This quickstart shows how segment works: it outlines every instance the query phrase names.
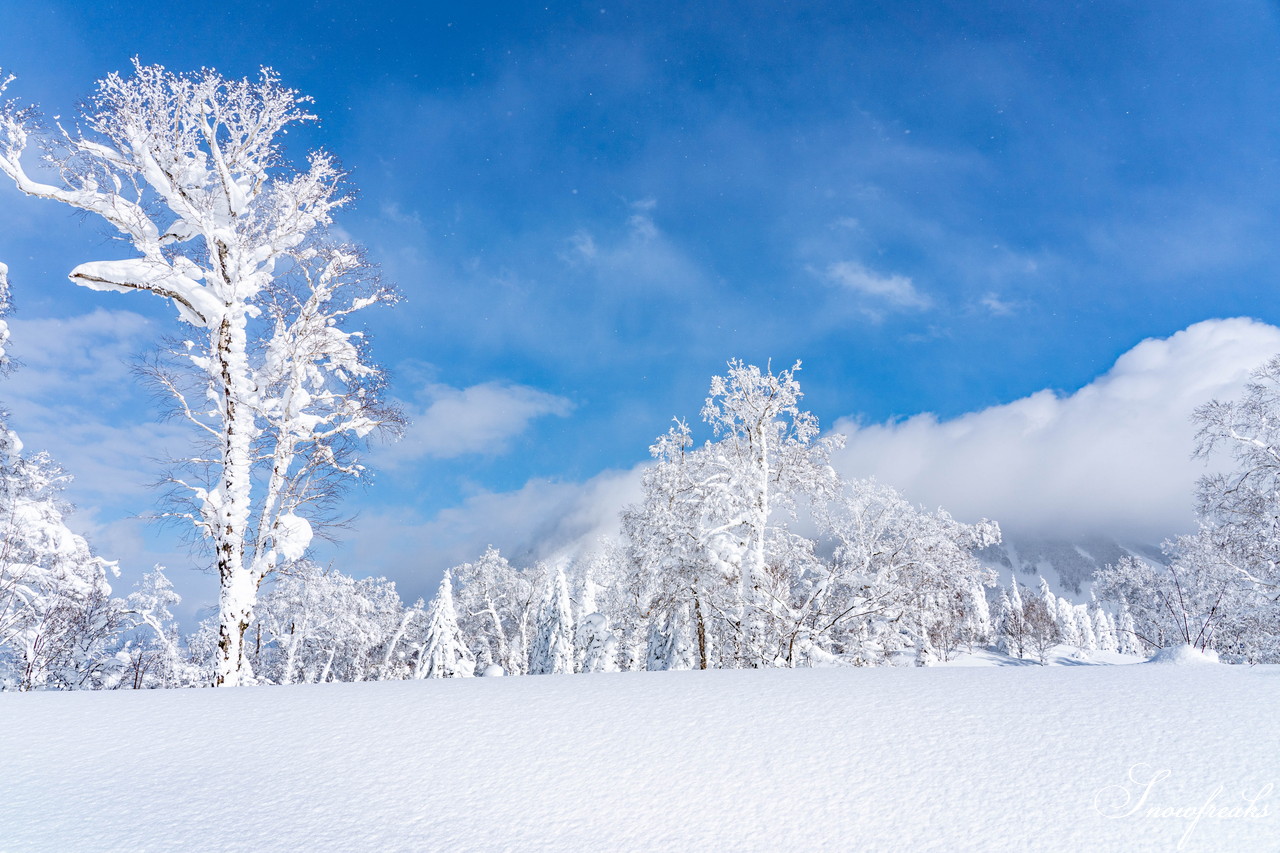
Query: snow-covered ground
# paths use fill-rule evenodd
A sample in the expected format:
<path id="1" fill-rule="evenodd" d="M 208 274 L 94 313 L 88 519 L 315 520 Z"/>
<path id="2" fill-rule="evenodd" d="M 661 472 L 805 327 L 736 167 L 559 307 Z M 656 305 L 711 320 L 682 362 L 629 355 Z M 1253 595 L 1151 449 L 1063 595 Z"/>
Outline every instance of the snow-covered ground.
<path id="1" fill-rule="evenodd" d="M 1135 666 L 850 669 L 641 673 L 170 691 L 0 694 L 0 848 L 4 850 L 1018 850 L 1280 850 L 1280 733 L 1280 667 Z"/>

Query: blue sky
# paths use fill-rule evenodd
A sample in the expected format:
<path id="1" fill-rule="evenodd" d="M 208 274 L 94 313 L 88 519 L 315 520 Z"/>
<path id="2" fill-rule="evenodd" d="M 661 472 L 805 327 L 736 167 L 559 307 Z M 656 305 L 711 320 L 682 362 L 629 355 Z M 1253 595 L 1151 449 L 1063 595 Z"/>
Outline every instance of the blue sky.
<path id="1" fill-rule="evenodd" d="M 1064 398 L 1095 381 L 1144 338 L 1166 338 L 1204 319 L 1243 316 L 1280 323 L 1275 275 L 1280 204 L 1280 41 L 1274 4 L 1102 3 L 849 3 L 441 4 L 421 9 L 375 3 L 13 3 L 0 37 L 0 66 L 19 76 L 11 92 L 66 117 L 98 78 L 137 57 L 181 71 L 207 65 L 238 77 L 267 64 L 314 100 L 321 123 L 291 137 L 293 154 L 320 145 L 340 156 L 360 197 L 339 223 L 405 292 L 405 303 L 370 320 L 378 352 L 419 426 L 402 448 L 378 450 L 379 481 L 351 503 L 362 515 L 351 541 L 403 541 L 399 548 L 346 546 L 336 557 L 349 571 L 387 573 L 423 593 L 442 565 L 489 541 L 536 552 L 540 537 L 569 535 L 555 513 L 621 501 L 651 441 L 676 414 L 695 418 L 710 378 L 731 356 L 783 366 L 801 358 L 807 402 L 825 424 L 873 425 L 930 412 L 942 425 L 1049 389 Z M 150 473 L 137 448 L 172 440 L 121 363 L 174 323 L 163 305 L 74 289 L 64 278 L 71 265 L 118 251 L 93 224 L 0 188 L 0 259 L 10 264 L 18 310 L 16 348 L 28 367 L 0 390 L 27 445 L 52 449 L 78 477 L 86 524 L 134 560 L 179 560 L 169 539 L 115 521 L 148 508 Z M 1187 355 L 1185 364 L 1214 364 L 1213 385 L 1274 344 L 1269 326 L 1232 327 L 1251 342 L 1229 362 Z"/>

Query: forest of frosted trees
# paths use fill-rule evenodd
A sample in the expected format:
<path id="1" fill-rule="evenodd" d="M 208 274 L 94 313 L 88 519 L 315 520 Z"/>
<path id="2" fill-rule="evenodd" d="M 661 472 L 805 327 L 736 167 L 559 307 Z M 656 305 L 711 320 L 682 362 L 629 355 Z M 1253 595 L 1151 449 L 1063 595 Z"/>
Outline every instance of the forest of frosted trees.
<path id="1" fill-rule="evenodd" d="M 246 638 L 246 662 L 253 684 L 715 668 L 928 665 L 982 647 L 1041 664 L 1063 646 L 1084 659 L 1094 652 L 1144 655 L 1165 646 L 1189 644 L 1239 662 L 1276 661 L 1276 604 L 1267 580 L 1232 568 L 1223 524 L 1170 544 L 1167 565 L 1128 558 L 1099 572 L 1089 605 L 1056 596 L 1045 581 L 1000 587 L 977 553 L 1000 539 L 995 523 L 960 524 L 942 511 L 925 512 L 885 485 L 839 478 L 827 460 L 839 437 L 821 437 L 814 416 L 800 408 L 799 365 L 775 374 L 734 360 L 713 382 L 702 414 L 714 437 L 695 447 L 688 424 L 681 420 L 654 443 L 641 501 L 621 513 L 621 535 L 574 559 L 515 567 L 494 548 L 446 572 L 432 601 L 406 604 L 386 578 L 357 579 L 300 557 L 279 568 L 264 587 Z M 216 618 L 183 637 L 172 613 L 179 599 L 159 567 L 125 598 L 111 598 L 111 566 L 62 525 L 55 466 L 45 457 L 24 458 L 15 436 L 10 441 L 3 493 L 7 542 L 0 599 L 0 667 L 7 688 L 139 688 L 206 685 L 213 682 L 217 648 Z M 1202 492 L 1218 487 L 1238 490 L 1237 479 L 1206 480 Z"/>
<path id="2" fill-rule="evenodd" d="M 180 599 L 160 566 L 123 597 L 111 588 L 118 569 L 68 528 L 61 492 L 67 477 L 47 455 L 26 453 L 18 436 L 0 423 L 0 686 L 6 689 L 133 688 L 717 668 L 926 665 L 980 648 L 1043 664 L 1055 649 L 1136 655 L 1175 645 L 1191 645 L 1232 662 L 1280 662 L 1280 534 L 1280 358 L 1260 368 L 1242 400 L 1198 409 L 1199 453 L 1224 451 L 1235 467 L 1203 479 L 1195 497 L 1201 529 L 1165 545 L 1165 562 L 1128 558 L 1099 571 L 1088 605 L 1056 597 L 1046 582 L 1001 588 L 981 554 L 1002 537 L 996 522 L 965 523 L 914 505 L 887 484 L 838 476 L 829 459 L 844 439 L 826 434 L 802 404 L 797 364 L 779 372 L 733 360 L 711 382 L 699 422 L 680 419 L 653 443 L 639 501 L 622 511 L 618 534 L 571 558 L 515 566 L 493 548 L 446 572 L 432 601 L 405 603 L 389 579 L 359 579 L 310 561 L 309 545 L 350 484 L 364 475 L 360 456 L 371 434 L 396 434 L 403 418 L 383 397 L 385 378 L 351 319 L 360 311 L 396 300 L 358 250 L 332 238 L 332 217 L 348 198 L 335 159 L 314 151 L 301 171 L 291 170 L 278 145 L 288 126 L 312 120 L 304 98 L 264 71 L 258 80 L 229 81 L 208 70 L 186 76 L 136 64 L 132 76 L 110 75 L 84 109 L 80 129 L 50 131 L 33 110 L 8 103 L 0 111 L 0 169 L 21 192 L 85 212 L 117 232 L 137 258 L 82 263 L 70 272 L 73 283 L 104 292 L 145 291 L 173 307 L 183 336 L 148 360 L 146 374 L 190 433 L 189 453 L 173 461 L 159 517 L 186 526 L 218 584 L 218 612 L 185 636 L 173 614 Z M 31 143 L 43 153 L 38 169 L 23 161 Z"/>

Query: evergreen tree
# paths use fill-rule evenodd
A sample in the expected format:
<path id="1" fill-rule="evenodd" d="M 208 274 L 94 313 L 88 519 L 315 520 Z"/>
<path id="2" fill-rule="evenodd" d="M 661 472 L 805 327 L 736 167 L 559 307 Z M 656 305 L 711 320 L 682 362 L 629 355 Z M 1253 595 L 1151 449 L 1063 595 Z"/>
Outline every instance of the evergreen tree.
<path id="1" fill-rule="evenodd" d="M 417 678 L 438 678 L 473 677 L 477 660 L 467 646 L 459 627 L 453 600 L 451 574 L 446 570 L 436 595 L 428 608 L 426 637 L 415 674 Z"/>
<path id="2" fill-rule="evenodd" d="M 1117 652 L 1118 648 L 1114 627 L 1108 615 L 1095 601 L 1093 615 L 1093 627 L 1099 650 L 1106 652 Z"/>
<path id="3" fill-rule="evenodd" d="M 606 616 L 597 609 L 596 586 L 588 566 L 587 573 L 584 579 L 579 611 L 581 615 L 578 621 L 578 646 L 579 672 L 617 672 L 617 639 L 609 629 Z"/>
<path id="4" fill-rule="evenodd" d="M 1056 598 L 1056 613 L 1051 610 L 1055 617 L 1058 625 L 1062 643 L 1077 648 L 1083 648 L 1084 640 L 1081 636 L 1074 606 L 1065 598 Z"/>
<path id="5" fill-rule="evenodd" d="M 571 601 L 563 568 L 558 567 L 548 583 L 537 620 L 537 630 L 528 670 L 530 674 L 554 674 L 573 673 L 575 668 L 575 634 Z"/>
<path id="6" fill-rule="evenodd" d="M 1127 601 L 1121 598 L 1121 609 L 1116 630 L 1119 653 L 1138 656 L 1143 656 L 1147 653 L 1142 640 L 1138 637 L 1134 620 Z"/>

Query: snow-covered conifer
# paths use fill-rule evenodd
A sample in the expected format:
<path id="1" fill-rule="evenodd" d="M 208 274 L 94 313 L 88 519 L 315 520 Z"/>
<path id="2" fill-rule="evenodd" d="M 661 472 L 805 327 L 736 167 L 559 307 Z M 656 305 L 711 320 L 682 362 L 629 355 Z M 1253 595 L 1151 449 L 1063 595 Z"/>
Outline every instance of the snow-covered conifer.
<path id="1" fill-rule="evenodd" d="M 532 648 L 528 670 L 530 674 L 557 674 L 574 672 L 575 654 L 575 634 L 571 601 L 563 568 L 559 566 L 549 579 L 538 615 L 535 640 Z"/>
<path id="2" fill-rule="evenodd" d="M 1093 627 L 1099 650 L 1106 652 L 1114 652 L 1119 651 L 1113 623 L 1107 613 L 1095 602 L 1093 613 Z"/>
<path id="3" fill-rule="evenodd" d="M 1057 598 L 1052 592 L 1046 579 L 1041 575 L 1039 581 L 1040 598 L 1044 602 L 1047 612 L 1053 615 L 1056 621 L 1058 612 L 1059 612 Z"/>
<path id="4" fill-rule="evenodd" d="M 1061 643 L 1078 648 L 1083 648 L 1084 640 L 1081 634 L 1075 608 L 1067 598 L 1055 598 L 1056 610 L 1055 615 L 1061 637 Z"/>
<path id="5" fill-rule="evenodd" d="M 1074 615 L 1077 626 L 1077 633 L 1081 640 L 1080 649 L 1087 651 L 1099 650 L 1099 646 L 1096 634 L 1093 627 L 1093 621 L 1086 605 L 1081 604 L 1074 607 Z"/>
<path id="6" fill-rule="evenodd" d="M 685 614 L 668 611 L 654 619 L 650 632 L 647 653 L 646 669 L 650 671 L 670 671 L 694 669 L 697 665 L 695 643 L 690 631 L 690 621 Z"/>
<path id="7" fill-rule="evenodd" d="M 1116 628 L 1118 651 L 1123 654 L 1142 656 L 1148 652 L 1142 640 L 1137 633 L 1135 623 L 1127 602 L 1121 598 L 1119 615 Z"/>
<path id="8" fill-rule="evenodd" d="M 587 572 L 583 580 L 579 606 L 580 617 L 577 621 L 579 672 L 618 672 L 617 655 L 617 637 L 609 630 L 607 617 L 599 611 L 595 583 L 588 564 Z"/>
<path id="9" fill-rule="evenodd" d="M 426 637 L 415 674 L 416 678 L 436 678 L 469 677 L 474 675 L 476 663 L 475 655 L 469 650 L 460 630 L 454 605 L 450 572 L 446 571 L 435 597 L 428 608 Z"/>
<path id="10" fill-rule="evenodd" d="M 1006 590 L 1002 588 L 997 599 L 996 608 L 996 615 L 994 627 L 995 631 L 997 648 L 1005 653 L 1012 654 L 1012 647 L 1009 634 L 1010 624 L 1013 617 L 1011 600 Z"/>

